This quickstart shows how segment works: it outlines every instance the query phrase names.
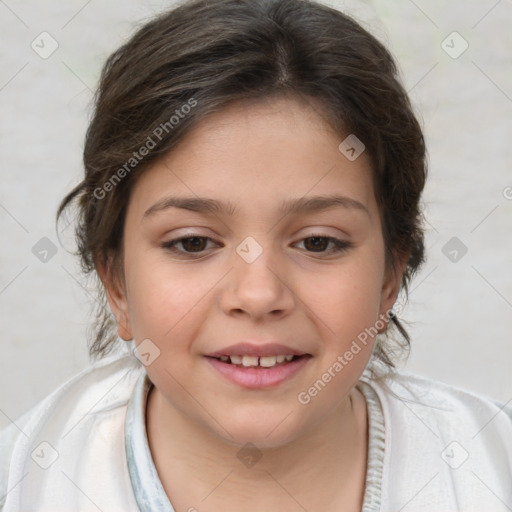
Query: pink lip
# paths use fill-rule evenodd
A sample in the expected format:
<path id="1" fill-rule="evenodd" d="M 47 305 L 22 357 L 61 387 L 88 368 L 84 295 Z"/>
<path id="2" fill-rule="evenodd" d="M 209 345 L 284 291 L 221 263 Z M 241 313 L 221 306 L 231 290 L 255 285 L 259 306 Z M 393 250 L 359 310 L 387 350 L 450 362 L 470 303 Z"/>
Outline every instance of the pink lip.
<path id="1" fill-rule="evenodd" d="M 212 357 L 229 356 L 235 355 L 240 356 L 246 355 L 262 357 L 268 356 L 285 355 L 295 355 L 299 356 L 307 353 L 278 343 L 266 343 L 262 342 L 258 343 L 241 342 L 236 344 L 231 345 L 208 355 Z"/>
<path id="2" fill-rule="evenodd" d="M 212 357 L 206 357 L 206 359 L 218 372 L 231 381 L 243 387 L 251 389 L 266 388 L 279 385 L 284 381 L 290 378 L 302 369 L 312 356 L 306 355 L 290 362 L 278 365 L 271 368 L 265 368 L 243 367 L 237 365 L 226 363 Z"/>

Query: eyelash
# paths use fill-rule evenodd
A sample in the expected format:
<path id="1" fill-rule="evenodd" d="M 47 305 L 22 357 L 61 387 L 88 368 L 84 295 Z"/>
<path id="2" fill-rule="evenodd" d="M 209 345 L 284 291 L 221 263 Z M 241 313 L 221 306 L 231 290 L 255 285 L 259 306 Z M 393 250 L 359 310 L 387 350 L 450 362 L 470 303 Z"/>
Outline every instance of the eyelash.
<path id="1" fill-rule="evenodd" d="M 300 240 L 300 242 L 314 238 L 319 238 L 326 239 L 334 245 L 334 247 L 327 251 L 306 251 L 312 254 L 330 255 L 344 252 L 353 247 L 352 242 L 340 240 L 336 238 L 318 233 L 314 233 Z M 161 247 L 173 253 L 181 255 L 192 259 L 202 257 L 206 250 L 195 252 L 189 252 L 176 249 L 176 245 L 185 240 L 196 239 L 204 239 L 213 241 L 210 237 L 195 235 L 191 235 L 182 237 L 165 242 L 161 244 Z"/>

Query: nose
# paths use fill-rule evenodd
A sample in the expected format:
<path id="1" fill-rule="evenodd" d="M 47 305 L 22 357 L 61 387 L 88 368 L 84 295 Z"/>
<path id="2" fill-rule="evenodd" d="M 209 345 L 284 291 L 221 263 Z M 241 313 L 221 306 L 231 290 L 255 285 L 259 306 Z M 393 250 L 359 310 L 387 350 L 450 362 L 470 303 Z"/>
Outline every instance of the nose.
<path id="1" fill-rule="evenodd" d="M 221 298 L 221 308 L 227 314 L 233 316 L 247 316 L 256 322 L 266 318 L 282 318 L 290 314 L 295 305 L 295 297 L 283 268 L 270 259 L 268 251 L 264 251 L 255 261 L 248 263 L 236 254 L 234 267 L 228 275 L 229 280 Z"/>

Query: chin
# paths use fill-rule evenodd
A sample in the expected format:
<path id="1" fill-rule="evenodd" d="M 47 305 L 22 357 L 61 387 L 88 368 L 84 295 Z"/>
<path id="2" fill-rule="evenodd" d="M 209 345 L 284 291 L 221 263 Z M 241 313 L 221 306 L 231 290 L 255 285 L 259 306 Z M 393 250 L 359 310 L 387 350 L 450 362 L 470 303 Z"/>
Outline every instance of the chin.
<path id="1" fill-rule="evenodd" d="M 267 415 L 260 413 L 254 412 L 244 419 L 239 418 L 235 421 L 228 418 L 225 424 L 229 434 L 218 425 L 211 425 L 214 429 L 216 434 L 226 443 L 241 448 L 245 446 L 249 443 L 260 449 L 269 449 L 282 447 L 299 437 L 304 428 L 294 422 L 290 421 L 292 415 L 285 420 L 288 413 L 284 414 L 279 414 Z M 257 421 L 254 419 L 260 417 Z"/>

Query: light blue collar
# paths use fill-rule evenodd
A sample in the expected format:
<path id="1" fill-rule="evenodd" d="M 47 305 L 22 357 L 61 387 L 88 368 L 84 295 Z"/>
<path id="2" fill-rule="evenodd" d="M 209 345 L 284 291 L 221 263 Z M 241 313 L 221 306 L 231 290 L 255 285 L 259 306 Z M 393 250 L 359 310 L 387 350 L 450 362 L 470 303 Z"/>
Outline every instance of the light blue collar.
<path id="1" fill-rule="evenodd" d="M 129 473 L 133 490 L 137 504 L 141 512 L 175 512 L 164 490 L 156 470 L 150 451 L 145 422 L 147 400 L 149 391 L 153 385 L 145 370 L 138 379 L 128 406 L 125 425 L 125 446 Z"/>

